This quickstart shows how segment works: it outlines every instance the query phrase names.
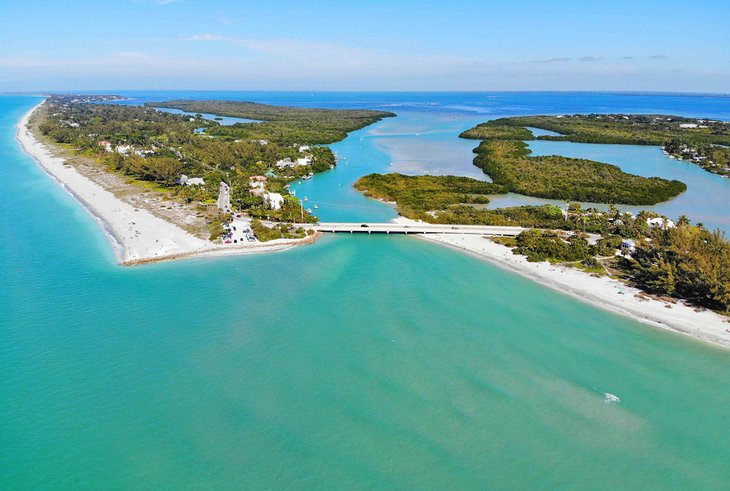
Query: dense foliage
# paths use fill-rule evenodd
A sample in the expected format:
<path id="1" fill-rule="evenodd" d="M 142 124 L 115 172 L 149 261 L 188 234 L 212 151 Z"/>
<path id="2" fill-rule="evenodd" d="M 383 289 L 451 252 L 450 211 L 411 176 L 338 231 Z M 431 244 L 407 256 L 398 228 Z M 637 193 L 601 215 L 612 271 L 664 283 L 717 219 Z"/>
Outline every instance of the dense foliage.
<path id="1" fill-rule="evenodd" d="M 312 146 L 303 150 L 299 144 L 288 144 L 256 139 L 230 139 L 201 134 L 200 129 L 210 131 L 219 127 L 218 123 L 195 117 L 166 113 L 150 107 L 94 103 L 95 99 L 64 96 L 54 96 L 49 101 L 38 129 L 53 141 L 66 145 L 77 153 L 103 162 L 111 169 L 137 179 L 154 183 L 160 190 L 184 200 L 213 204 L 217 197 L 220 181 L 230 184 L 232 207 L 238 211 L 246 211 L 253 215 L 279 220 L 310 221 L 314 218 L 304 211 L 295 197 L 288 195 L 287 184 L 310 173 L 323 172 L 336 166 L 335 156 L 327 146 Z M 286 199 L 282 210 L 268 210 L 260 193 L 251 193 L 249 177 L 267 175 L 266 191 L 284 194 Z M 278 160 L 288 159 L 295 162 L 302 157 L 309 159 L 311 165 L 298 165 L 281 169 L 276 167 Z M 204 185 L 185 186 L 180 180 L 182 175 L 204 179 Z M 295 140 L 297 135 L 289 132 L 286 126 L 277 129 L 283 136 L 278 140 Z M 314 110 L 320 121 L 326 121 L 329 110 Z"/>
<path id="2" fill-rule="evenodd" d="M 526 128 L 520 126 L 502 125 L 498 125 L 491 122 L 487 122 L 478 125 L 461 133 L 460 138 L 487 140 L 533 140 L 534 136 L 531 131 Z"/>
<path id="3" fill-rule="evenodd" d="M 296 228 L 284 223 L 277 224 L 271 227 L 267 227 L 259 219 L 253 219 L 251 222 L 251 228 L 256 237 L 262 242 L 266 242 L 279 239 L 297 239 L 302 238 L 308 235 L 304 229 L 300 227 Z"/>
<path id="4" fill-rule="evenodd" d="M 354 185 L 357 189 L 365 192 L 366 196 L 387 201 L 397 202 L 399 212 L 405 216 L 433 210 L 441 210 L 457 204 L 486 204 L 490 201 L 486 195 L 500 194 L 505 191 L 501 186 L 467 177 L 447 176 L 408 176 L 395 173 L 389 174 L 370 174 L 359 179 Z"/>
<path id="5" fill-rule="evenodd" d="M 584 261 L 592 257 L 595 253 L 596 247 L 589 245 L 588 241 L 580 234 L 572 234 L 566 238 L 556 232 L 531 229 L 520 234 L 516 239 L 515 253 L 524 255 L 532 262 L 549 261 L 556 262 L 573 262 Z"/>
<path id="6" fill-rule="evenodd" d="M 618 166 L 582 159 L 577 159 L 558 156 L 546 156 L 532 157 L 525 142 L 509 140 L 482 141 L 475 151 L 477 155 L 473 163 L 490 176 L 495 183 L 510 191 L 534 197 L 591 202 L 645 205 L 649 205 L 668 200 L 686 190 L 685 184 L 675 180 L 670 181 L 656 177 L 648 178 L 625 173 Z"/>
<path id="7" fill-rule="evenodd" d="M 730 244 L 720 232 L 710 232 L 702 227 L 692 226 L 681 220 L 677 227 L 666 229 L 652 229 L 646 239 L 640 242 L 631 256 L 625 260 L 624 266 L 637 286 L 650 292 L 667 295 L 685 299 L 695 304 L 730 314 Z"/>
<path id="8" fill-rule="evenodd" d="M 256 120 L 261 122 L 253 123 L 241 123 L 229 126 L 216 126 L 208 130 L 206 134 L 233 139 L 263 139 L 283 144 L 298 143 L 325 144 L 339 141 L 345 138 L 349 132 L 362 128 L 387 117 L 392 117 L 396 115 L 388 112 L 365 110 L 307 108 L 284 106 L 277 106 L 247 102 L 213 100 L 203 101 L 176 100 L 163 102 L 148 103 L 149 106 L 179 109 L 194 113 L 213 113 L 218 115 Z"/>
<path id="9" fill-rule="evenodd" d="M 676 157 L 691 161 L 711 172 L 722 174 L 730 174 L 730 149 L 726 148 L 730 143 L 730 123 L 711 120 L 662 115 L 591 114 L 587 115 L 557 116 L 525 116 L 496 119 L 479 125 L 460 134 L 464 138 L 483 139 L 512 139 L 531 140 L 536 139 L 525 127 L 534 127 L 560 133 L 556 136 L 539 136 L 537 139 L 590 143 L 652 145 L 663 146 L 668 153 Z"/>

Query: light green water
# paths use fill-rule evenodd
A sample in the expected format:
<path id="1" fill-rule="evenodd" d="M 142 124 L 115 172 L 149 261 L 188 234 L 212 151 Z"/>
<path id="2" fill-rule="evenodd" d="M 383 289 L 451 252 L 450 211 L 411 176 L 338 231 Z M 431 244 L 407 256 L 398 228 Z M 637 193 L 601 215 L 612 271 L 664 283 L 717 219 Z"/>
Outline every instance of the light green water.
<path id="1" fill-rule="evenodd" d="M 0 98 L 0 179 L 5 189 L 0 195 L 0 288 L 0 487 L 4 489 L 258 489 L 304 488 L 375 489 L 723 489 L 730 480 L 729 353 L 603 312 L 470 257 L 408 237 L 328 237 L 312 246 L 272 255 L 191 260 L 136 268 L 118 268 L 97 225 L 16 147 L 13 124 L 35 101 L 28 98 Z M 604 391 L 621 397 L 621 404 L 603 403 Z"/>

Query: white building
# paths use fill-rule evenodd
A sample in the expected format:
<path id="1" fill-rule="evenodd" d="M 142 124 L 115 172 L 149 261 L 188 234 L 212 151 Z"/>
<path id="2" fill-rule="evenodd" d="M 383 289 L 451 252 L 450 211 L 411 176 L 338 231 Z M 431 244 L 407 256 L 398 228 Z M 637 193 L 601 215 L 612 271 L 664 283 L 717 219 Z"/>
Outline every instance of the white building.
<path id="1" fill-rule="evenodd" d="M 189 177 L 183 174 L 184 175 L 181 175 L 178 181 L 181 185 L 193 186 L 204 185 L 205 183 L 203 178 L 201 178 Z"/>
<path id="2" fill-rule="evenodd" d="M 311 147 L 308 145 L 301 145 L 298 150 L 300 151 L 298 152 L 304 152 L 309 151 Z"/>
<path id="3" fill-rule="evenodd" d="M 282 168 L 293 167 L 297 165 L 297 164 L 287 157 L 287 158 L 280 160 L 275 164 L 277 168 Z"/>
<path id="4" fill-rule="evenodd" d="M 278 193 L 274 193 L 266 192 L 263 196 L 265 205 L 272 210 L 276 210 L 281 209 L 284 199 L 282 195 Z"/>
<path id="5" fill-rule="evenodd" d="M 675 227 L 675 223 L 671 220 L 661 217 L 651 218 L 647 219 L 647 223 L 650 227 L 655 228 L 661 228 L 666 229 Z"/>
<path id="6" fill-rule="evenodd" d="M 693 128 L 697 128 L 698 126 L 698 124 L 690 123 L 683 123 L 678 126 L 681 128 L 689 129 Z"/>
<path id="7" fill-rule="evenodd" d="M 265 185 L 268 179 L 264 176 L 251 176 L 249 179 L 249 188 L 251 193 L 255 195 L 262 196 L 265 191 Z"/>

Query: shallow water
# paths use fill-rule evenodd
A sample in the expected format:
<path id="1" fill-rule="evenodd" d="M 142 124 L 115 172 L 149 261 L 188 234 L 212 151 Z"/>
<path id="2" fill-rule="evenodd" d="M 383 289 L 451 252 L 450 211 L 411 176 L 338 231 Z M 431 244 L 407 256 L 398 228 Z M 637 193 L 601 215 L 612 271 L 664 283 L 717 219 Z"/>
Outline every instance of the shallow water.
<path id="1" fill-rule="evenodd" d="M 695 223 L 700 222 L 711 229 L 718 228 L 730 234 L 730 179 L 705 171 L 700 167 L 689 162 L 673 159 L 663 154 L 659 147 L 624 145 L 587 144 L 567 142 L 543 141 L 537 140 L 528 142 L 533 155 L 559 155 L 576 158 L 584 158 L 617 165 L 626 172 L 647 177 L 655 176 L 670 179 L 676 179 L 687 184 L 687 190 L 672 200 L 652 206 L 618 206 L 619 209 L 636 213 L 642 210 L 653 210 L 674 219 L 685 213 Z M 536 199 L 512 194 L 492 199 L 489 208 L 527 204 L 553 203 L 564 206 L 562 201 Z M 607 208 L 604 204 L 598 208 Z"/>
<path id="2" fill-rule="evenodd" d="M 22 152 L 14 139 L 14 124 L 38 99 L 0 97 L 0 211 L 0 289 L 0 488 L 9 489 L 371 488 L 423 488 L 722 489 L 730 479 L 730 442 L 727 437 L 729 353 L 595 309 L 481 261 L 410 237 L 328 237 L 312 246 L 272 255 L 199 259 L 131 268 L 118 268 L 107 242 L 93 220 Z M 342 184 L 329 197 L 337 204 L 357 195 L 345 185 L 359 174 L 383 168 L 393 159 L 370 142 L 375 126 L 338 144 L 337 150 L 350 164 L 306 182 L 308 186 Z M 353 197 L 351 208 L 320 207 L 329 218 L 386 218 L 394 212 L 386 205 Z M 604 404 L 604 391 L 621 397 L 620 404 Z"/>

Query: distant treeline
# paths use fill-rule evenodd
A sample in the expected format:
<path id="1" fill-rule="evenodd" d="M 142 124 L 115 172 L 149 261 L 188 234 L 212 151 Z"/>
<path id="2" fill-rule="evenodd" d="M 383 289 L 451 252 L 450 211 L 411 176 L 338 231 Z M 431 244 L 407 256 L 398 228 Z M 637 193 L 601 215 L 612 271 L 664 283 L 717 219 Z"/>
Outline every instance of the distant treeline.
<path id="1" fill-rule="evenodd" d="M 582 143 L 648 145 L 662 146 L 667 152 L 676 157 L 691 161 L 711 172 L 730 175 L 730 123 L 715 120 L 663 115 L 589 114 L 566 116 L 526 116 L 502 118 L 480 124 L 462 133 L 460 137 L 473 139 L 490 140 L 494 139 L 567 141 Z M 534 127 L 559 133 L 559 135 L 543 135 L 535 137 L 527 127 Z"/>
<path id="2" fill-rule="evenodd" d="M 395 113 L 367 110 L 306 108 L 286 106 L 278 106 L 246 102 L 212 100 L 205 101 L 174 100 L 170 101 L 146 103 L 147 106 L 177 109 L 194 113 L 210 113 L 222 116 L 234 117 L 262 121 L 255 123 L 240 123 L 228 126 L 215 126 L 207 131 L 208 135 L 238 139 L 263 139 L 283 144 L 298 143 L 323 144 L 333 143 L 344 139 L 349 132 L 365 127 L 384 118 L 395 117 Z"/>

